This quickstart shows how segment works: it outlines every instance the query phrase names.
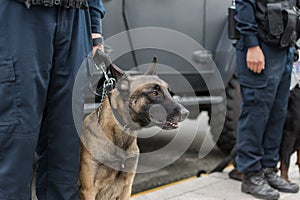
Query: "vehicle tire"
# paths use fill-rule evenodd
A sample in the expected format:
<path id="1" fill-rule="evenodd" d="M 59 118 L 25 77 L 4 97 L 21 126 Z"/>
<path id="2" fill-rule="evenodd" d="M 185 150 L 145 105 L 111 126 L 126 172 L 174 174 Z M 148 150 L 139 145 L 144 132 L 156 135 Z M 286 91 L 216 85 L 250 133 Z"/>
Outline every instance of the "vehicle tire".
<path id="1" fill-rule="evenodd" d="M 213 139 L 217 144 L 217 145 L 225 154 L 229 154 L 234 146 L 236 142 L 236 132 L 238 120 L 240 113 L 240 104 L 241 100 L 239 83 L 238 83 L 236 75 L 233 76 L 226 87 L 226 107 L 224 103 L 215 105 L 215 110 L 210 113 L 213 120 L 210 121 L 211 132 Z M 225 116 L 225 122 L 223 121 Z M 226 113 L 225 111 L 226 108 Z M 221 130 L 221 135 L 220 133 Z"/>

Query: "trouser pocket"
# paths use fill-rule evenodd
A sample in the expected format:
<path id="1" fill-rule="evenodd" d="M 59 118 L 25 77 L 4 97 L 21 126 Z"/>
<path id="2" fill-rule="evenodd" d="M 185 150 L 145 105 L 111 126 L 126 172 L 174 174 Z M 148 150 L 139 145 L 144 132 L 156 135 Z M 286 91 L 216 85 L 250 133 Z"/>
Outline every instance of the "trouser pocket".
<path id="1" fill-rule="evenodd" d="M 19 123 L 17 111 L 17 107 L 16 86 L 16 78 L 14 69 L 13 60 L 10 58 L 0 58 L 0 134 L 7 134 L 12 132 L 13 130 L 12 131 L 13 126 Z"/>

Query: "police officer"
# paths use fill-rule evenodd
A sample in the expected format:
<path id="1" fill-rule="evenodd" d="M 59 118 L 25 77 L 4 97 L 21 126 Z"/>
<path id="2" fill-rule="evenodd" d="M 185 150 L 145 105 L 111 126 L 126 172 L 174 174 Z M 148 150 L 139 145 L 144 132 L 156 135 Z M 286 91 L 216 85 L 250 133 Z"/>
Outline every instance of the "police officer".
<path id="1" fill-rule="evenodd" d="M 238 23 L 237 28 L 241 34 L 241 38 L 236 45 L 236 51 L 239 82 L 241 87 L 242 105 L 242 111 L 239 119 L 237 133 L 237 146 L 238 154 L 236 160 L 236 164 L 239 171 L 244 173 L 244 177 L 241 188 L 242 192 L 249 193 L 258 198 L 267 199 L 278 199 L 279 195 L 278 191 L 294 193 L 299 191 L 299 186 L 293 183 L 289 183 L 283 180 L 277 173 L 276 168 L 279 158 L 278 153 L 281 141 L 287 106 L 291 75 L 291 70 L 293 59 L 293 55 L 292 48 L 281 40 L 270 40 L 275 38 L 268 37 L 269 32 L 261 26 L 267 24 L 266 20 L 267 3 L 277 3 L 281 1 L 273 0 L 236 0 L 236 4 L 237 14 L 236 18 Z M 293 40 L 293 35 L 291 34 L 285 39 Z M 273 5 L 276 11 L 279 4 Z M 275 22 L 280 22 L 280 19 Z"/>
<path id="2" fill-rule="evenodd" d="M 79 149 L 80 141 L 74 125 L 72 114 L 72 88 L 77 71 L 85 58 L 92 50 L 92 36 L 96 46 L 101 40 L 101 19 L 105 13 L 101 0 L 2 0 L 0 8 L 0 200 L 26 200 L 31 199 L 31 184 L 33 173 L 32 166 L 36 150 L 38 154 L 36 188 L 38 200 L 74 200 L 78 199 L 78 188 L 77 184 L 79 167 Z"/>

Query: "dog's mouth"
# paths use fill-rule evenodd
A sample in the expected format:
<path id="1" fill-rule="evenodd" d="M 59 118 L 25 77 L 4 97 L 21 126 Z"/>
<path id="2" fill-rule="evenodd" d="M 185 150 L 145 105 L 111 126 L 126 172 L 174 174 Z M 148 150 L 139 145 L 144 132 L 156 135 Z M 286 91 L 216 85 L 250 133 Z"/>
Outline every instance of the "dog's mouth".
<path id="1" fill-rule="evenodd" d="M 167 113 L 166 109 L 163 106 L 159 105 L 154 105 L 149 109 L 149 113 L 148 115 L 150 123 L 150 126 L 157 126 L 165 130 L 169 130 L 176 129 L 179 127 L 178 124 L 179 121 L 180 123 L 180 117 L 173 113 Z"/>
<path id="2" fill-rule="evenodd" d="M 178 127 L 178 123 L 176 122 L 165 122 L 162 127 L 162 129 L 167 130 L 177 129 Z"/>
<path id="3" fill-rule="evenodd" d="M 166 121 L 158 120 L 154 118 L 153 119 L 150 115 L 150 120 L 153 125 L 160 127 L 165 130 L 169 130 L 176 129 L 179 127 L 178 122 L 172 121 Z"/>

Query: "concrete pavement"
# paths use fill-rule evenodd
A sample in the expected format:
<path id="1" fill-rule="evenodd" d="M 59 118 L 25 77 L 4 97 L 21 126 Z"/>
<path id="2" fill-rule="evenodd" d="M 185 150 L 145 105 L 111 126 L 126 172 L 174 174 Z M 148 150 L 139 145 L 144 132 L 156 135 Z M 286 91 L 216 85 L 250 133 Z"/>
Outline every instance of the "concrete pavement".
<path id="1" fill-rule="evenodd" d="M 215 173 L 203 176 L 199 178 L 192 178 L 169 185 L 163 187 L 148 191 L 132 196 L 131 200 L 250 200 L 257 199 L 250 195 L 240 192 L 241 182 L 230 179 L 229 180 L 228 173 L 233 167 L 230 167 L 225 169 L 223 173 Z M 298 167 L 294 164 L 296 161 L 296 155 L 294 154 L 291 160 L 291 166 L 289 172 L 289 177 L 291 181 L 300 184 L 300 179 Z M 300 192 L 295 194 L 280 193 L 280 200 L 300 200 Z"/>

